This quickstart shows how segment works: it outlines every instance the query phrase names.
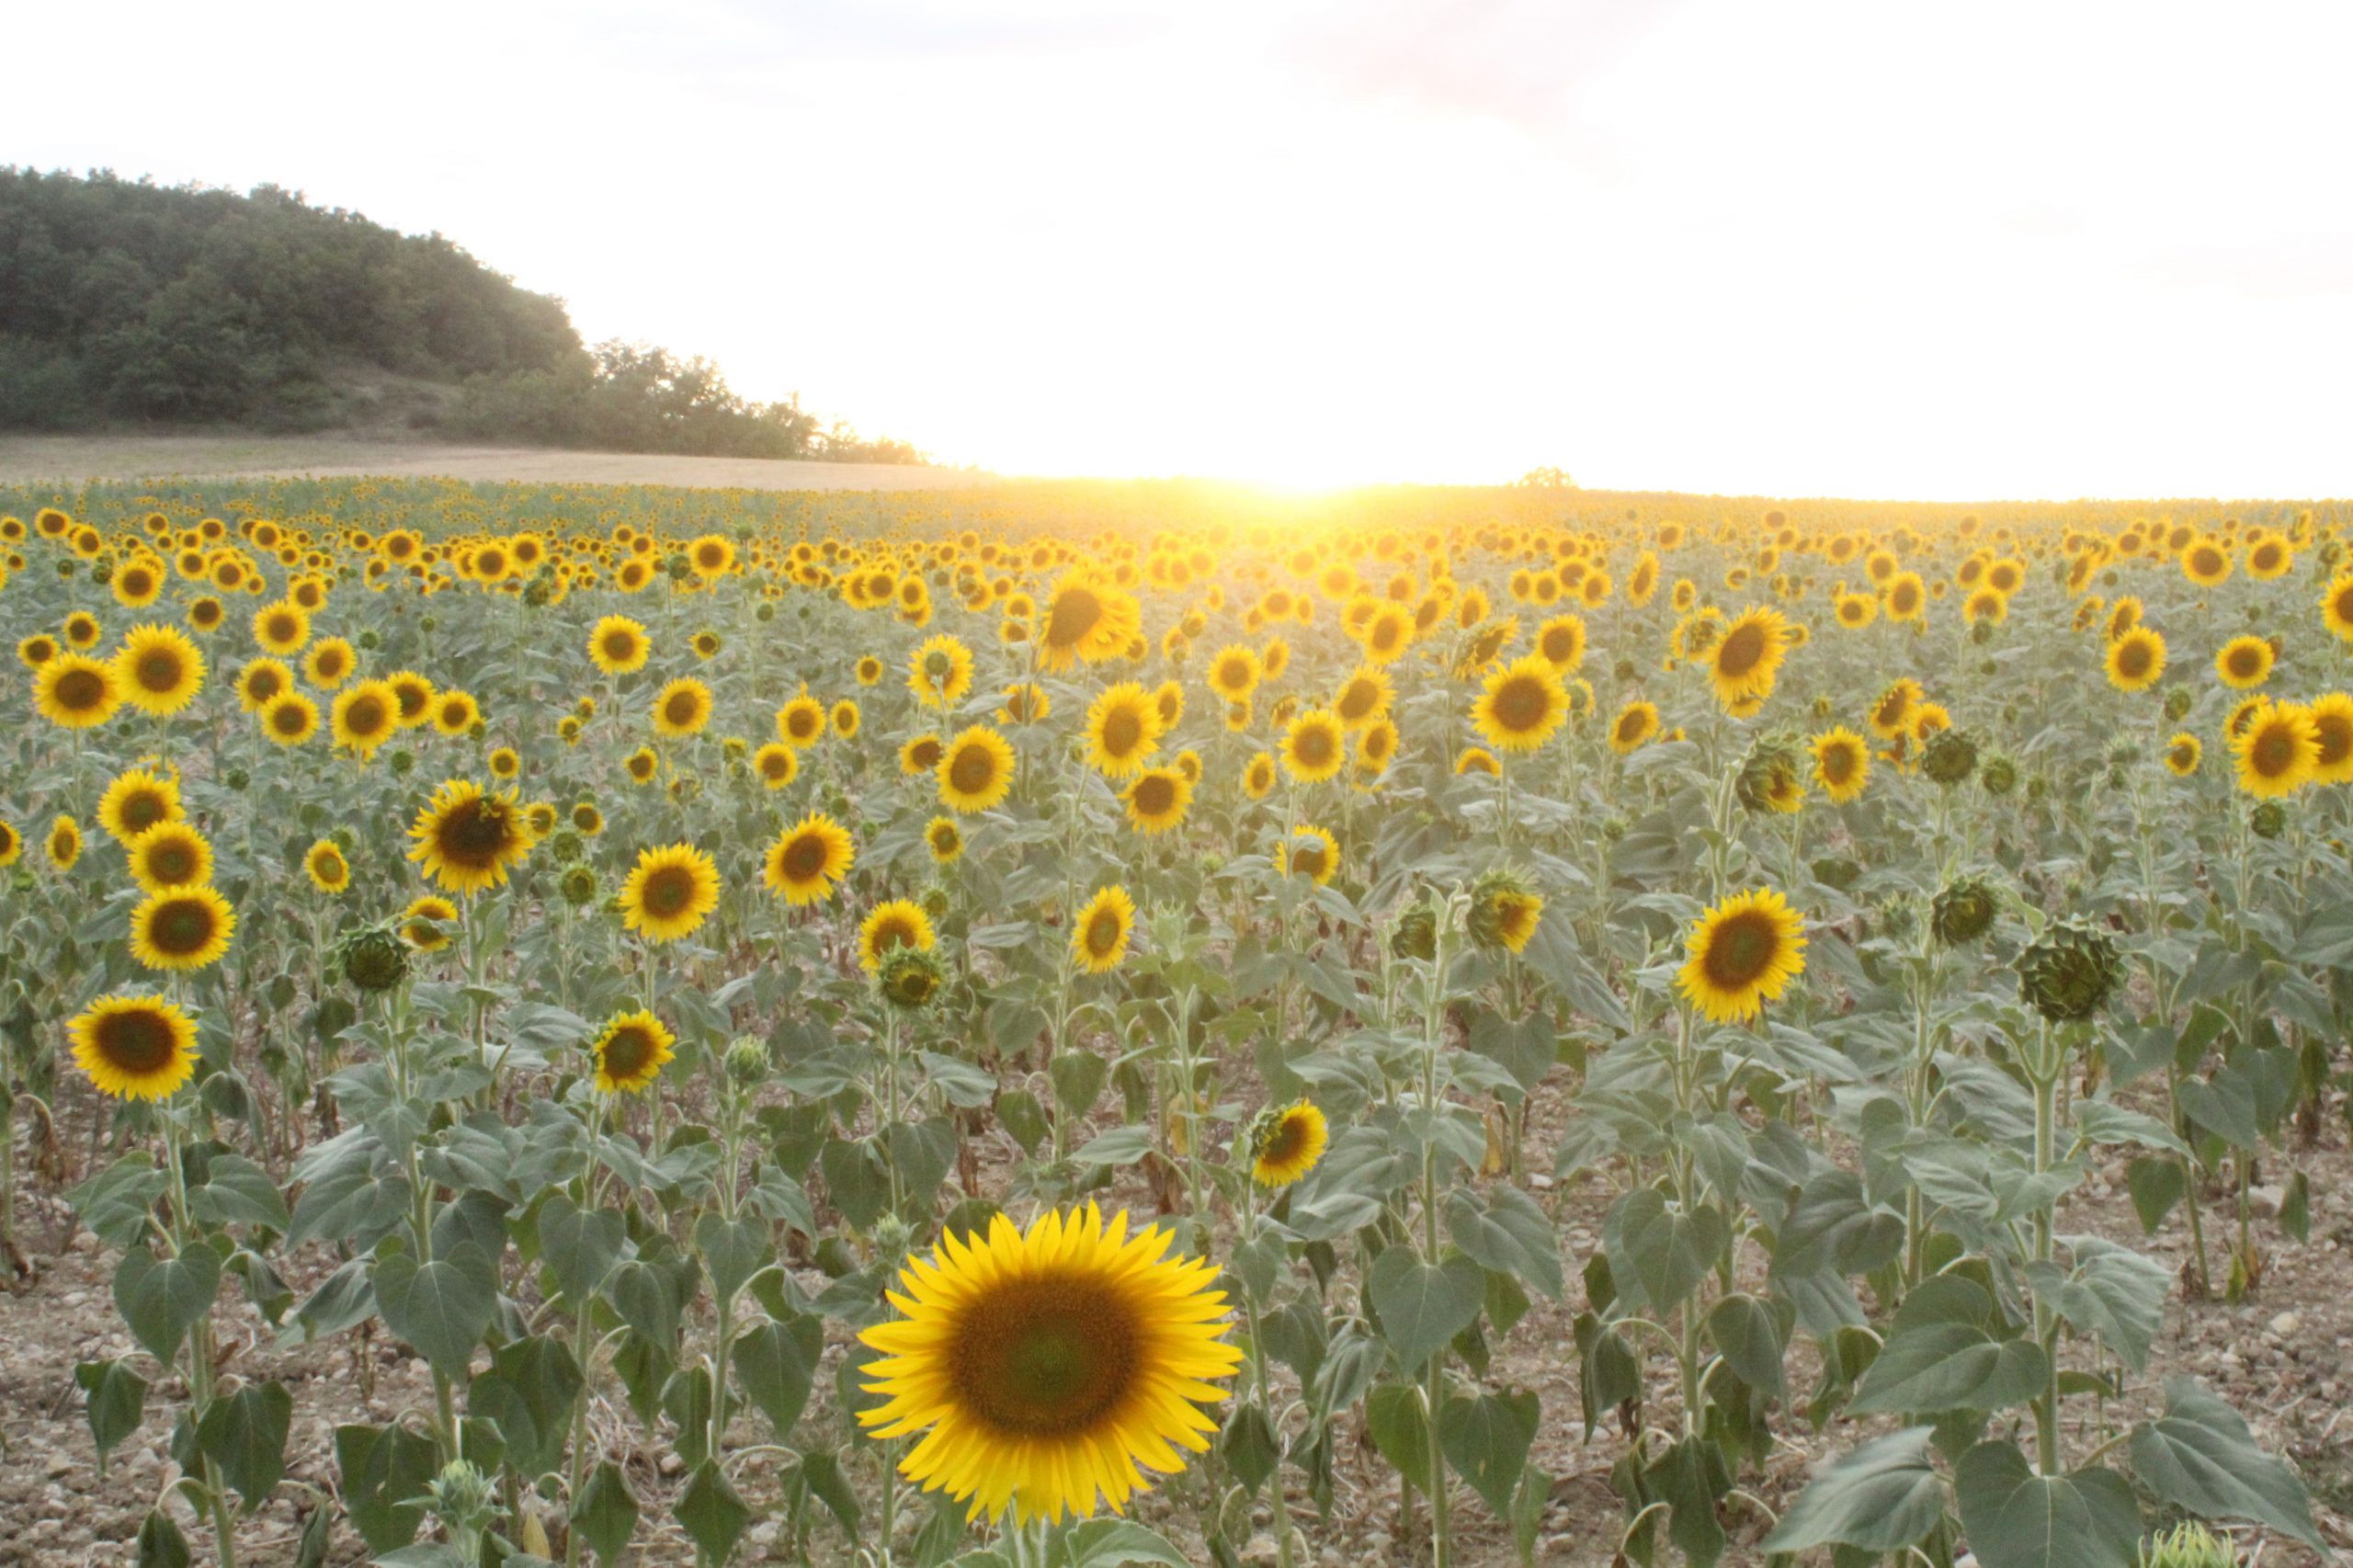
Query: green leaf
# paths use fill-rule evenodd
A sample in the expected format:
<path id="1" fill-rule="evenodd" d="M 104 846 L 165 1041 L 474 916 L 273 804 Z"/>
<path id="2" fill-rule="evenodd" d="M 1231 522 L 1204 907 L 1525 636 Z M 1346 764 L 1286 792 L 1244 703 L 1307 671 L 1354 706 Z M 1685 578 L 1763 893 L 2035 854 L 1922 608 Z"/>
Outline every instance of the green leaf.
<path id="1" fill-rule="evenodd" d="M 1853 1415 L 1893 1412 L 1931 1414 L 1952 1410 L 1995 1411 L 2031 1399 L 2046 1387 L 2051 1367 L 2040 1345 L 2026 1337 L 2001 1338 L 1993 1332 L 1994 1302 L 1979 1286 L 1956 1275 L 1928 1279 L 1907 1298 L 1896 1314 L 1887 1340 L 1863 1379 L 1848 1409 Z"/>
<path id="2" fill-rule="evenodd" d="M 1473 1488 L 1500 1520 L 1509 1518 L 1511 1499 L 1539 1426 L 1540 1400 L 1532 1392 L 1517 1391 L 1507 1393 L 1450 1398 L 1440 1410 L 1438 1423 L 1440 1448 L 1450 1466 Z"/>
<path id="3" fill-rule="evenodd" d="M 380 1255 L 373 1278 L 379 1307 L 388 1330 L 423 1355 L 435 1369 L 452 1379 L 465 1379 L 473 1352 L 490 1325 L 495 1311 L 494 1274 L 478 1247 L 470 1242 L 459 1244 L 449 1256 L 420 1265 L 404 1249 Z"/>
<path id="4" fill-rule="evenodd" d="M 1237 1402 L 1229 1416 L 1219 1438 L 1219 1449 L 1229 1469 L 1249 1492 L 1255 1494 L 1275 1471 L 1281 1457 L 1279 1441 L 1265 1411 L 1254 1403 Z"/>
<path id="5" fill-rule="evenodd" d="M 1151 1568 L 1192 1568 L 1183 1554 L 1162 1536 L 1131 1520 L 1096 1518 L 1078 1525 L 1048 1547 L 1048 1568 L 1124 1568 L 1141 1563 Z"/>
<path id="6" fill-rule="evenodd" d="M 2017 1445 L 2005 1442 L 1980 1443 L 1963 1456 L 1956 1469 L 1955 1486 L 1961 1522 L 1972 1551 L 1983 1568 L 2133 1568 L 2142 1520 L 2130 1486 L 2118 1473 L 2102 1469 L 2087 1469 L 2052 1477 L 2036 1474 Z"/>
<path id="7" fill-rule="evenodd" d="M 174 1256 L 159 1258 L 140 1245 L 125 1254 L 113 1278 L 113 1295 L 119 1312 L 139 1341 L 159 1361 L 168 1365 L 189 1329 L 209 1312 L 218 1294 L 222 1269 L 221 1256 L 200 1240 Z"/>
<path id="8" fill-rule="evenodd" d="M 582 1211 L 567 1194 L 552 1194 L 539 1210 L 537 1228 L 540 1257 L 555 1275 L 564 1297 L 572 1303 L 585 1302 L 600 1285 L 620 1256 L 624 1236 L 623 1216 L 613 1210 Z"/>
<path id="9" fill-rule="evenodd" d="M 863 1515 L 857 1493 L 841 1468 L 838 1454 L 828 1449 L 810 1452 L 799 1462 L 801 1480 L 839 1523 L 853 1543 L 858 1540 Z"/>
<path id="10" fill-rule="evenodd" d="M 205 1183 L 190 1191 L 190 1211 L 199 1220 L 220 1224 L 246 1223 L 283 1232 L 290 1226 L 290 1214 L 281 1194 L 266 1170 L 240 1154 L 225 1153 L 210 1157 Z"/>
<path id="11" fill-rule="evenodd" d="M 1057 1103 L 1072 1117 L 1084 1117 L 1098 1100 L 1110 1068 L 1107 1060 L 1086 1050 L 1066 1050 L 1056 1053 L 1048 1070 Z"/>
<path id="12" fill-rule="evenodd" d="M 1444 1211 L 1449 1236 L 1463 1252 L 1485 1267 L 1510 1275 L 1556 1301 L 1564 1294 L 1564 1272 L 1556 1229 L 1539 1203 L 1515 1187 L 1501 1182 L 1490 1190 L 1484 1205 L 1468 1189 L 1457 1188 L 1449 1195 Z"/>
<path id="13" fill-rule="evenodd" d="M 138 1246 L 149 1233 L 153 1206 L 167 1188 L 170 1179 L 145 1151 L 135 1151 L 121 1157 L 71 1191 L 68 1198 L 82 1222 L 109 1246 L 127 1251 Z"/>
<path id="14" fill-rule="evenodd" d="M 216 1463 L 224 1480 L 238 1492 L 248 1512 L 257 1506 L 276 1487 L 285 1472 L 284 1452 L 290 1427 L 292 1397 L 282 1382 L 246 1383 L 233 1394 L 216 1398 L 205 1412 L 195 1434 L 198 1449 Z"/>
<path id="15" fill-rule="evenodd" d="M 2166 1407 L 2164 1415 L 2133 1427 L 2130 1446 L 2133 1467 L 2141 1483 L 2160 1497 L 2202 1517 L 2250 1519 L 2274 1528 L 2325 1551 L 2311 1520 L 2309 1501 L 2302 1484 L 2285 1464 L 2259 1449 L 2246 1424 L 2230 1405 L 2188 1378 L 2172 1377 L 2165 1381 Z"/>
<path id="16" fill-rule="evenodd" d="M 347 1425 L 335 1428 L 335 1445 L 340 1493 L 353 1525 L 372 1553 L 381 1554 L 404 1547 L 413 1540 L 425 1515 L 424 1507 L 410 1501 L 422 1496 L 440 1460 L 433 1439 L 397 1425 L 381 1428 L 363 1425 Z"/>
<path id="17" fill-rule="evenodd" d="M 1364 1400 L 1367 1426 L 1377 1450 L 1409 1483 L 1425 1492 L 1428 1491 L 1431 1465 L 1428 1427 L 1421 1390 L 1410 1384 L 1381 1384 L 1370 1390 Z"/>
<path id="18" fill-rule="evenodd" d="M 1613 1233 L 1621 1244 L 1610 1262 L 1621 1283 L 1630 1274 L 1641 1287 L 1652 1310 L 1663 1315 L 1680 1304 L 1714 1267 L 1727 1239 L 1719 1211 L 1704 1206 L 1688 1212 L 1674 1210 L 1656 1189 L 1644 1187 L 1627 1194 L 1614 1207 L 1605 1224 L 1606 1236 Z"/>
<path id="19" fill-rule="evenodd" d="M 1707 1313 L 1706 1327 L 1733 1373 L 1752 1389 L 1775 1397 L 1786 1396 L 1785 1349 L 1782 1324 L 1769 1305 L 1753 1296 L 1735 1291 L 1720 1298 Z"/>
<path id="20" fill-rule="evenodd" d="M 639 1507 L 619 1466 L 609 1460 L 600 1463 L 583 1487 L 571 1510 L 571 1527 L 607 1566 L 616 1562 L 626 1548 L 639 1519 Z"/>
<path id="21" fill-rule="evenodd" d="M 767 1322 L 745 1332 L 735 1341 L 731 1358 L 740 1388 L 768 1419 L 779 1441 L 786 1443 L 807 1403 L 824 1343 L 823 1324 L 813 1316 L 798 1316 L 787 1322 Z"/>
<path id="22" fill-rule="evenodd" d="M 562 1340 L 546 1336 L 530 1336 L 511 1341 L 496 1349 L 490 1368 L 474 1377 L 468 1392 L 468 1415 L 492 1423 L 507 1447 L 507 1463 L 529 1479 L 560 1470 L 574 1407 L 584 1381 L 572 1349 Z"/>
<path id="23" fill-rule="evenodd" d="M 767 1261 L 771 1251 L 766 1231 L 745 1220 L 729 1220 L 714 1212 L 706 1212 L 694 1223 L 694 1244 L 710 1274 L 715 1303 L 729 1302 L 756 1272 Z"/>
<path id="24" fill-rule="evenodd" d="M 137 1568 L 190 1568 L 193 1554 L 176 1523 L 160 1510 L 150 1512 L 143 1520 L 136 1542 L 134 1562 Z"/>
<path id="25" fill-rule="evenodd" d="M 1483 1278 L 1476 1261 L 1458 1253 L 1435 1265 L 1422 1263 L 1409 1245 L 1395 1243 L 1377 1257 L 1368 1276 L 1368 1293 L 1400 1369 L 1410 1375 L 1477 1318 L 1483 1300 Z"/>
<path id="26" fill-rule="evenodd" d="M 1932 1428 L 1920 1426 L 1877 1438 L 1849 1452 L 1811 1481 L 1760 1546 L 1767 1553 L 1798 1553 L 1834 1544 L 1879 1554 L 1899 1551 L 1922 1540 L 1943 1517 L 1943 1486 L 1930 1459 Z"/>
<path id="27" fill-rule="evenodd" d="M 2166 1216 L 2187 1193 L 2187 1175 L 2184 1167 L 2177 1160 L 2143 1156 L 2130 1161 L 2125 1178 L 2133 1207 L 2145 1233 L 2154 1234 Z"/>
<path id="28" fill-rule="evenodd" d="M 2152 1342 L 2162 1324 L 2164 1306 L 2172 1284 L 2172 1273 L 2150 1258 L 2098 1237 L 2066 1238 L 2075 1264 L 2070 1271 L 2052 1263 L 2030 1263 L 2025 1271 L 2032 1291 L 2082 1335 L 2100 1335 L 2135 1373 L 2144 1369 Z"/>
<path id="29" fill-rule="evenodd" d="M 1124 1125 L 1098 1134 L 1075 1152 L 1073 1158 L 1080 1164 L 1099 1166 L 1114 1166 L 1131 1165 L 1140 1161 L 1150 1149 L 1150 1135 L 1143 1127 Z"/>
<path id="30" fill-rule="evenodd" d="M 695 1467 L 673 1510 L 687 1533 L 710 1562 L 724 1564 L 752 1517 L 749 1509 L 733 1489 L 715 1461 L 708 1460 Z"/>
<path id="31" fill-rule="evenodd" d="M 74 1374 L 76 1383 L 86 1392 L 86 1412 L 102 1478 L 108 1452 L 141 1426 L 148 1383 L 118 1359 L 77 1364 Z"/>

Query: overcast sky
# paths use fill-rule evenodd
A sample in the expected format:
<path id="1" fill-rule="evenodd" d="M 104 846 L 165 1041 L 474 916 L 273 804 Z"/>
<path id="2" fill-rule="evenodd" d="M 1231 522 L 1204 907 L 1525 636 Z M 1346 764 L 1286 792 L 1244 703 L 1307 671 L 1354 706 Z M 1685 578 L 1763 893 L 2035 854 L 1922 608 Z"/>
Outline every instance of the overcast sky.
<path id="1" fill-rule="evenodd" d="M 1591 485 L 1914 497 L 2353 494 L 2353 120 L 2342 96 L 2353 17 L 2348 6 L 1659 1 L 876 0 L 828 6 L 689 0 L 304 5 L 22 6 L 8 23 L 23 93 L 0 138 L 0 160 L 244 187 L 271 181 L 405 230 L 438 229 L 527 287 L 563 296 L 585 335 L 642 338 L 719 359 L 736 385 L 1008 473 L 1201 473 L 1306 483 L 1370 480 L 1498 481 L 1554 462 Z"/>

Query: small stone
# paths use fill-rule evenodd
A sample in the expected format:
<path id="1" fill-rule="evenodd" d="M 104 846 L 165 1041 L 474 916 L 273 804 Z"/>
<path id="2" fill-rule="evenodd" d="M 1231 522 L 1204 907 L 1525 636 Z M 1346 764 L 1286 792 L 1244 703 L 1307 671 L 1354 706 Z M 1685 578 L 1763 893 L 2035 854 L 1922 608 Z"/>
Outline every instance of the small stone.
<path id="1" fill-rule="evenodd" d="M 2279 1213 L 2285 1198 L 2284 1188 L 2278 1186 L 2259 1185 L 2252 1187 L 2249 1192 L 2249 1200 L 2252 1213 L 2259 1217 L 2273 1217 Z"/>
<path id="2" fill-rule="evenodd" d="M 2284 1339 L 2293 1337 L 2301 1327 L 2301 1319 L 2298 1313 L 2291 1311 L 2283 1311 L 2273 1317 L 2268 1325 L 2269 1332 Z"/>
<path id="3" fill-rule="evenodd" d="M 685 1468 L 683 1458 L 675 1452 L 665 1452 L 661 1458 L 658 1467 L 661 1474 L 666 1478 L 673 1478 L 682 1473 Z"/>
<path id="4" fill-rule="evenodd" d="M 1279 1562 L 1280 1555 L 1279 1544 L 1270 1533 L 1262 1532 L 1253 1536 L 1242 1551 L 1240 1560 L 1245 1563 L 1253 1564 L 1274 1563 Z"/>

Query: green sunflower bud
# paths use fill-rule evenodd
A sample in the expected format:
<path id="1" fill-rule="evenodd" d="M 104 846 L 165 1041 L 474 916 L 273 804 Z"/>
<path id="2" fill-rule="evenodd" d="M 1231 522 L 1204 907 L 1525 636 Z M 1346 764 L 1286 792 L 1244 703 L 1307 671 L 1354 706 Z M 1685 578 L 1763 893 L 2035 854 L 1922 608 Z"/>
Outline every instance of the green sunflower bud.
<path id="1" fill-rule="evenodd" d="M 948 983 L 949 974 L 945 961 L 934 951 L 903 945 L 892 949 L 884 958 L 876 975 L 876 991 L 888 1005 L 907 1011 L 919 1011 L 932 1005 Z"/>
<path id="2" fill-rule="evenodd" d="M 2158 1535 L 2143 1549 L 2142 1568 L 2236 1568 L 2238 1555 L 2227 1541 L 2211 1534 L 2200 1524 L 2193 1521 L 2183 1523 L 2171 1531 Z"/>
<path id="3" fill-rule="evenodd" d="M 584 863 L 575 863 L 565 870 L 560 883 L 560 892 L 566 903 L 577 908 L 584 908 L 596 903 L 599 894 L 598 878 L 594 869 Z"/>
<path id="4" fill-rule="evenodd" d="M 548 850 L 551 858 L 557 865 L 569 866 L 578 861 L 585 850 L 585 842 L 574 828 L 565 827 L 553 834 L 548 841 Z"/>
<path id="5" fill-rule="evenodd" d="M 1990 929 L 1997 914 L 1998 903 L 1995 889 L 1980 879 L 1964 879 L 1941 888 L 1931 902 L 1930 932 L 1939 944 L 1949 947 L 1963 946 L 1982 938 Z"/>
<path id="6" fill-rule="evenodd" d="M 2018 782 L 2018 773 L 2016 762 L 2005 754 L 1994 754 L 1984 759 L 1979 773 L 1980 785 L 1989 796 L 2006 797 L 2016 790 Z"/>
<path id="7" fill-rule="evenodd" d="M 739 1087 L 747 1088 L 756 1086 L 767 1078 L 771 1065 L 768 1049 L 764 1041 L 753 1036 L 740 1036 L 731 1042 L 724 1056 L 724 1067 L 728 1079 Z"/>
<path id="8" fill-rule="evenodd" d="M 2287 812 L 2278 801 L 2264 801 L 2256 805 L 2250 812 L 2248 820 L 2250 831 L 2256 836 L 2268 840 L 2277 839 L 2287 826 Z"/>
<path id="9" fill-rule="evenodd" d="M 2167 690 L 2164 699 L 2164 712 L 2167 722 L 2178 723 L 2187 719 L 2193 704 L 2192 693 L 2188 687 L 2177 686 Z"/>
<path id="10" fill-rule="evenodd" d="M 1933 732 L 1922 748 L 1920 763 L 1924 775 L 1941 786 L 1950 788 L 1966 781 L 1976 769 L 1979 758 L 1979 745 L 1973 735 L 1966 730 L 1956 728 Z"/>
<path id="11" fill-rule="evenodd" d="M 1398 957 L 1427 961 L 1435 958 L 1437 922 L 1435 914 L 1426 903 L 1416 903 L 1402 912 L 1391 938 L 1392 952 Z"/>
<path id="12" fill-rule="evenodd" d="M 362 927 L 347 934 L 337 944 L 333 953 L 335 965 L 354 986 L 366 993 L 380 994 L 392 990 L 407 979 L 411 950 L 392 927 L 375 926 Z"/>
<path id="13" fill-rule="evenodd" d="M 2075 920 L 2055 921 L 2017 960 L 2023 998 L 2052 1022 L 2072 1022 L 2089 1018 L 2107 1003 L 2122 978 L 2123 963 L 2113 939 L 2104 931 Z"/>

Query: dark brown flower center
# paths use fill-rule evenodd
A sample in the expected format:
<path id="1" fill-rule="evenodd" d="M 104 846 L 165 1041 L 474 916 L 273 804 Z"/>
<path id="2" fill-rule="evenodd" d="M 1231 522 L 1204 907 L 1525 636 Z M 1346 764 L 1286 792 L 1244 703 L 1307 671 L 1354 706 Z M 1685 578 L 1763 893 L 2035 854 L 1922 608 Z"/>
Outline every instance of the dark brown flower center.
<path id="1" fill-rule="evenodd" d="M 1051 1274 L 994 1284 L 962 1309 L 947 1343 L 949 1380 L 960 1400 L 983 1425 L 1009 1437 L 1050 1438 L 1088 1432 L 1127 1401 L 1137 1379 L 1142 1335 L 1133 1309 L 1122 1294 L 1092 1278 Z"/>

